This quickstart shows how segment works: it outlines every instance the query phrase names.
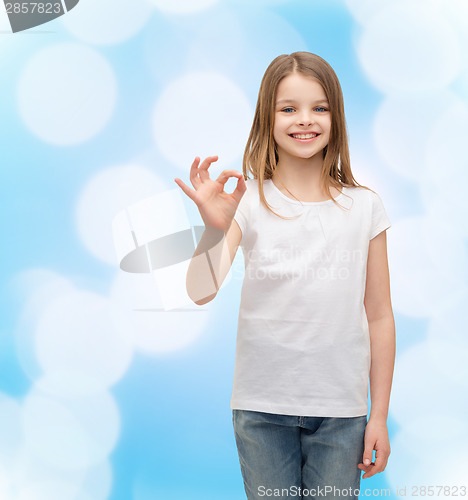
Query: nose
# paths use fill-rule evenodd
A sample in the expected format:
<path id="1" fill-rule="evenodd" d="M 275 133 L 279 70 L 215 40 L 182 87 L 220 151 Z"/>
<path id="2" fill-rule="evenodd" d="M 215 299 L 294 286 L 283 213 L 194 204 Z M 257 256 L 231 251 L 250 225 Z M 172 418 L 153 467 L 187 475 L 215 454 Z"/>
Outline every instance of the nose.
<path id="1" fill-rule="evenodd" d="M 305 111 L 303 111 L 303 112 L 297 115 L 297 124 L 299 125 L 310 126 L 313 122 L 313 117 L 310 116 L 309 112 Z"/>

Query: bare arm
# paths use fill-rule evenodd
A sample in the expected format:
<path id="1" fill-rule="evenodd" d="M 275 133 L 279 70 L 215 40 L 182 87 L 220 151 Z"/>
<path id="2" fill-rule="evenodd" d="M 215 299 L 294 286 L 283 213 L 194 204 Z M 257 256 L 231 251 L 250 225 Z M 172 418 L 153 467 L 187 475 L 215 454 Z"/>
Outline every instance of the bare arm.
<path id="1" fill-rule="evenodd" d="M 186 282 L 188 296 L 198 305 L 202 305 L 213 300 L 227 275 L 234 259 L 241 239 L 242 233 L 236 221 L 233 221 L 228 231 L 224 233 L 224 230 L 210 226 L 206 226 L 205 230 L 189 265 Z"/>
<path id="2" fill-rule="evenodd" d="M 388 436 L 387 423 L 388 412 L 395 357 L 395 327 L 390 294 L 390 286 L 387 253 L 386 230 L 382 232 L 370 241 L 367 269 L 366 289 L 364 303 L 368 320 L 371 348 L 370 388 L 371 400 L 371 409 L 365 435 L 365 449 L 362 462 L 358 467 L 366 472 L 362 478 L 366 478 L 385 470 L 390 452 L 390 444 Z M 376 450 L 376 456 L 375 463 L 371 463 L 373 450 Z"/>
<path id="3" fill-rule="evenodd" d="M 208 157 L 199 167 L 199 157 L 195 158 L 190 171 L 190 179 L 195 190 L 191 189 L 176 177 L 175 181 L 188 197 L 196 203 L 202 218 L 205 223 L 205 230 L 192 258 L 188 269 L 186 282 L 187 292 L 190 298 L 198 305 L 202 305 L 210 301 L 215 297 L 231 266 L 241 240 L 241 231 L 237 223 L 233 219 L 240 201 L 246 190 L 246 185 L 242 174 L 235 170 L 224 170 L 215 181 L 209 178 L 208 169 L 212 162 L 217 161 L 217 156 Z M 238 177 L 237 188 L 230 194 L 224 192 L 224 186 L 230 177 Z"/>
<path id="4" fill-rule="evenodd" d="M 391 303 L 389 275 L 386 244 L 386 230 L 382 232 L 370 241 L 367 271 L 366 290 L 364 302 L 368 320 L 371 345 L 371 359 L 370 380 L 371 406 L 370 418 L 376 418 L 386 421 L 387 419 L 395 357 L 395 326 Z"/>

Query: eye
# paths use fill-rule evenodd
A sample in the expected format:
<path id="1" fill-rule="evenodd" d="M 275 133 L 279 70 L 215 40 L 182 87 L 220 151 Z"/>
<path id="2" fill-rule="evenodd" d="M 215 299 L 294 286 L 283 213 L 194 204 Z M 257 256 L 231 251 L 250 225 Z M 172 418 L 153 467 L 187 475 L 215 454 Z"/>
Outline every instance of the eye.
<path id="1" fill-rule="evenodd" d="M 316 110 L 324 110 L 319 112 L 324 112 L 328 111 L 328 109 L 324 107 L 317 107 L 313 109 Z M 283 112 L 289 113 L 288 110 L 290 110 L 294 111 L 294 108 L 290 107 L 288 107 L 281 110 Z"/>

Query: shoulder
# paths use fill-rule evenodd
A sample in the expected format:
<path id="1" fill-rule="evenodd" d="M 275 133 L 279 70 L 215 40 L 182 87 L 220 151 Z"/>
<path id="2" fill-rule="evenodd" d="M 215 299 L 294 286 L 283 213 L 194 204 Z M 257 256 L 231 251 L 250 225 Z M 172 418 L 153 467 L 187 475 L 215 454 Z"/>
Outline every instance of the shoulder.
<path id="1" fill-rule="evenodd" d="M 246 210 L 252 203 L 255 198 L 255 193 L 258 193 L 257 180 L 249 178 L 245 180 L 246 190 L 243 195 L 240 201 L 239 206 L 239 210 Z"/>
<path id="2" fill-rule="evenodd" d="M 346 188 L 346 192 L 351 195 L 353 195 L 361 197 L 368 197 L 373 194 L 374 194 L 373 191 L 364 187 L 358 186 L 352 186 Z"/>
<path id="3" fill-rule="evenodd" d="M 243 194 L 238 205 L 235 213 L 234 218 L 237 222 L 243 234 L 248 230 L 248 224 L 252 211 L 255 207 L 256 191 L 258 195 L 257 180 L 249 178 L 245 180 L 246 190 Z"/>
<path id="4" fill-rule="evenodd" d="M 366 217 L 373 219 L 379 219 L 385 211 L 383 200 L 377 192 L 371 188 L 369 188 L 358 186 L 346 187 L 345 193 L 349 198 L 345 196 L 342 202 L 350 208 L 352 207 L 354 212 Z"/>
<path id="5" fill-rule="evenodd" d="M 377 211 L 381 211 L 383 208 L 384 204 L 382 199 L 378 192 L 374 190 L 365 190 L 367 193 L 367 198 L 369 202 L 371 209 L 373 212 Z"/>
<path id="6" fill-rule="evenodd" d="M 245 181 L 246 188 L 246 192 L 244 193 L 244 197 L 246 197 L 250 199 L 254 199 L 258 195 L 259 191 L 258 184 L 258 180 L 249 178 Z"/>
<path id="7" fill-rule="evenodd" d="M 247 185 L 247 190 L 251 191 L 254 190 L 258 190 L 258 180 L 256 179 L 249 178 L 245 181 L 246 187 Z"/>
<path id="8" fill-rule="evenodd" d="M 359 186 L 354 186 L 350 187 L 347 187 L 345 192 L 355 200 L 362 203 L 372 206 L 381 202 L 381 199 L 378 193 L 370 188 L 367 188 Z"/>

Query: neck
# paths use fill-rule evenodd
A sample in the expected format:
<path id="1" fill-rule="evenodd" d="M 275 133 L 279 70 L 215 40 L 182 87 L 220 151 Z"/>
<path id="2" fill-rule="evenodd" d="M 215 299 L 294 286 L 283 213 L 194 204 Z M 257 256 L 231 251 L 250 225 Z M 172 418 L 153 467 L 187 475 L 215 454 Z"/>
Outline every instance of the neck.
<path id="1" fill-rule="evenodd" d="M 320 193 L 320 178 L 323 162 L 323 151 L 321 151 L 310 158 L 300 158 L 282 155 L 280 153 L 276 171 L 273 175 L 272 179 L 276 186 L 285 187 L 293 191 L 300 192 Z"/>

